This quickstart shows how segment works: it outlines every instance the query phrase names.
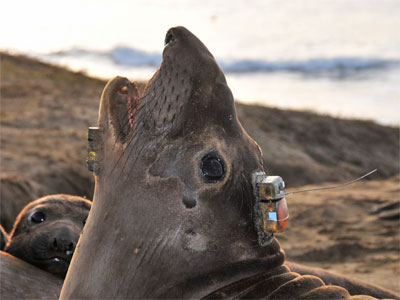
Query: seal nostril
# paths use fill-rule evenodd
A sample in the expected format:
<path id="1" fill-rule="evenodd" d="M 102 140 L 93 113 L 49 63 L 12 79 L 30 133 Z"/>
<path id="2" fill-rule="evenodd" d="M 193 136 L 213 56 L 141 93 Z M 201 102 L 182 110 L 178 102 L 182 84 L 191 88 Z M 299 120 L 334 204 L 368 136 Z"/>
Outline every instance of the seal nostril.
<path id="1" fill-rule="evenodd" d="M 74 249 L 74 243 L 70 242 L 67 247 L 68 248 L 66 249 L 70 251 Z"/>
<path id="2" fill-rule="evenodd" d="M 195 199 L 184 196 L 182 201 L 186 208 L 191 209 L 195 207 L 196 205 L 196 201 Z"/>
<path id="3" fill-rule="evenodd" d="M 71 242 L 67 245 L 66 250 L 65 252 L 67 254 L 65 255 L 72 256 L 73 253 L 75 248 L 75 244 L 72 242 Z"/>
<path id="4" fill-rule="evenodd" d="M 165 46 L 174 41 L 175 39 L 174 35 L 172 33 L 168 32 L 166 36 L 164 44 Z"/>
<path id="5" fill-rule="evenodd" d="M 53 243 L 53 248 L 54 250 L 58 250 L 58 246 L 56 238 L 54 238 Z"/>

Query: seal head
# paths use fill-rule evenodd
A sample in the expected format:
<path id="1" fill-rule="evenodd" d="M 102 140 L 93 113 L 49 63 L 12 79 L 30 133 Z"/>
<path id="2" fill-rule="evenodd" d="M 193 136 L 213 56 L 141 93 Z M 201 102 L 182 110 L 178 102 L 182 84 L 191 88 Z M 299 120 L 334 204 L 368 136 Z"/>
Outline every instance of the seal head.
<path id="1" fill-rule="evenodd" d="M 254 222 L 254 197 L 252 187 L 252 174 L 263 170 L 260 148 L 244 131 L 237 118 L 233 98 L 222 71 L 211 54 L 199 39 L 182 26 L 168 30 L 162 64 L 149 83 L 142 97 L 138 97 L 135 85 L 124 78 L 117 77 L 107 84 L 101 98 L 97 133 L 90 143 L 95 152 L 93 163 L 96 183 L 94 200 L 85 229 L 72 260 L 61 294 L 60 299 L 107 298 L 113 299 L 150 298 L 187 298 L 306 299 L 345 299 L 351 297 L 345 288 L 326 286 L 319 277 L 296 274 L 283 265 L 284 255 L 275 239 L 270 240 L 264 248 L 259 245 L 257 227 Z"/>
<path id="2" fill-rule="evenodd" d="M 105 88 L 101 99 L 98 124 L 100 135 L 97 156 L 96 183 L 94 204 L 73 262 L 79 269 L 70 270 L 67 278 L 77 276 L 79 270 L 88 270 L 96 284 L 81 282 L 78 294 L 68 280 L 64 288 L 66 297 L 76 298 L 101 296 L 109 298 L 144 297 L 167 297 L 196 296 L 195 288 L 204 295 L 204 286 L 211 290 L 226 280 L 231 281 L 266 268 L 281 265 L 285 256 L 274 239 L 267 248 L 259 248 L 257 232 L 253 223 L 252 172 L 263 170 L 261 149 L 245 132 L 237 118 L 233 97 L 222 71 L 211 54 L 201 41 L 185 28 L 177 27 L 168 30 L 162 64 L 148 84 L 143 96 L 138 100 L 135 85 L 124 78 L 118 77 L 110 81 Z M 202 275 L 215 273 L 205 281 Z M 111 278 L 119 278 L 118 283 L 111 283 Z M 241 271 L 234 268 L 235 264 L 242 265 Z M 159 285 L 151 280 L 156 274 Z M 190 285 L 191 295 L 185 293 Z M 95 262 L 91 259 L 94 255 L 98 258 Z"/>
<path id="3" fill-rule="evenodd" d="M 49 272 L 64 278 L 66 273 L 80 235 L 90 209 L 91 203 L 82 197 L 59 194 L 60 195 L 52 195 L 41 198 L 30 203 L 21 211 L 16 220 L 14 226 L 10 235 L 10 239 L 5 247 L 5 251 L 32 264 Z"/>

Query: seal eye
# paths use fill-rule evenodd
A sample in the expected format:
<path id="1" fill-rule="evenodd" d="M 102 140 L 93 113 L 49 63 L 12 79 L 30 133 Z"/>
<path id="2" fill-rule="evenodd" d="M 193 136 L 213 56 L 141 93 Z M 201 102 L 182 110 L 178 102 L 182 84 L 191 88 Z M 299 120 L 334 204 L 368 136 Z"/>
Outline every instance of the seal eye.
<path id="1" fill-rule="evenodd" d="M 175 39 L 174 35 L 172 33 L 168 32 L 165 39 L 164 44 L 165 46 L 169 44 L 169 43 L 174 41 Z"/>
<path id="2" fill-rule="evenodd" d="M 218 155 L 217 153 L 213 152 L 206 154 L 201 160 L 200 165 L 200 169 L 203 177 L 205 178 L 206 182 L 213 183 L 215 183 L 223 179 L 225 174 L 225 169 L 224 164 L 222 160 Z"/>
<path id="3" fill-rule="evenodd" d="M 38 211 L 34 213 L 33 213 L 30 218 L 32 222 L 36 223 L 40 223 L 45 221 L 46 220 L 46 216 L 43 212 L 39 211 Z"/>

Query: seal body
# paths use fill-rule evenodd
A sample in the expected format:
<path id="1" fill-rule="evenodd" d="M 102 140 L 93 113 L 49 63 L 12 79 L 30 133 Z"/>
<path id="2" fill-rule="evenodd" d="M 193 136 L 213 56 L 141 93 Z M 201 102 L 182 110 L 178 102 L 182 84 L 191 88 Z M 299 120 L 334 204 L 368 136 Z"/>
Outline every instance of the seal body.
<path id="1" fill-rule="evenodd" d="M 124 299 L 141 298 L 252 298 L 290 299 L 295 298 L 341 299 L 350 297 L 348 291 L 341 287 L 327 286 L 320 278 L 310 275 L 301 276 L 284 265 L 284 253 L 274 237 L 263 248 L 259 245 L 253 210 L 254 201 L 251 181 L 253 172 L 263 171 L 262 154 L 258 146 L 243 129 L 237 118 L 232 94 L 226 83 L 225 76 L 212 55 L 200 40 L 182 26 L 167 31 L 162 64 L 149 83 L 142 97 L 138 99 L 135 86 L 125 78 L 118 77 L 110 81 L 104 90 L 100 104 L 98 124 L 99 136 L 90 146 L 96 150 L 93 160 L 96 185 L 93 205 L 61 293 L 60 299 L 96 298 Z"/>
<path id="2" fill-rule="evenodd" d="M 1 224 L 6 231 L 9 232 L 11 231 L 15 220 L 18 215 L 23 208 L 30 202 L 40 197 L 40 195 L 43 195 L 42 191 L 38 184 L 32 181 L 22 177 L 18 176 L 2 176 L 0 179 L 0 199 L 1 197 L 0 206 L 0 218 Z"/>
<path id="3" fill-rule="evenodd" d="M 45 270 L 61 277 L 64 277 L 66 273 L 77 243 L 91 206 L 89 201 L 81 197 L 62 194 L 51 195 L 41 198 L 30 203 L 21 211 L 16 220 L 5 249 L 5 251 L 25 261 Z"/>
<path id="4" fill-rule="evenodd" d="M 0 250 L 0 299 L 57 299 L 60 293 L 63 280 L 57 277 L 7 253 Z"/>

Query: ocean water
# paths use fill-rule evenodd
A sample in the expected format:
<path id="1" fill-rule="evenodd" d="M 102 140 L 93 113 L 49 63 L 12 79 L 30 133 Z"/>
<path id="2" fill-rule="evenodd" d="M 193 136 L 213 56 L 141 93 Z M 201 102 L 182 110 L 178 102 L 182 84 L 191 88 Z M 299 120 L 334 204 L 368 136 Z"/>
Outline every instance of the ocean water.
<path id="1" fill-rule="evenodd" d="M 145 80 L 150 78 L 160 63 L 165 32 L 171 27 L 179 25 L 185 26 L 199 37 L 214 55 L 224 71 L 235 98 L 242 102 L 286 108 L 312 110 L 320 113 L 349 118 L 371 119 L 383 124 L 399 126 L 400 122 L 400 6 L 399 0 L 293 0 L 289 1 L 269 0 L 227 0 L 213 1 L 175 0 L 163 1 L 147 0 L 125 1 L 83 1 L 73 0 L 63 3 L 45 0 L 19 2 L 11 1 L 2 5 L 3 14 L 0 23 L 2 30 L 0 37 L 0 49 L 22 53 L 106 79 L 118 75 L 126 76 L 133 80 Z"/>

